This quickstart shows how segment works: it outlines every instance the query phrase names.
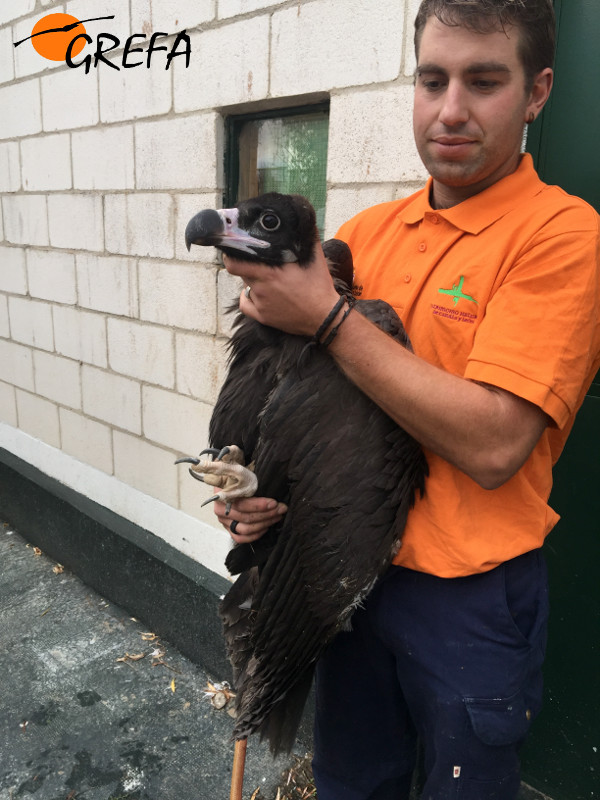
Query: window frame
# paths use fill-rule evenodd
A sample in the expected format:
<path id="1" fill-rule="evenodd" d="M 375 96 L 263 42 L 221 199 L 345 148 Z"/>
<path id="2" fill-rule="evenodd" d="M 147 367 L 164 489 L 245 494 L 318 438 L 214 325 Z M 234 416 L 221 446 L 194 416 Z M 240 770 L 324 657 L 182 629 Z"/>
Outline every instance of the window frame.
<path id="1" fill-rule="evenodd" d="M 323 113 L 329 120 L 330 102 L 328 100 L 314 103 L 233 115 L 228 116 L 226 120 L 226 139 L 224 168 L 225 174 L 224 203 L 226 207 L 233 207 L 237 201 L 237 189 L 239 181 L 240 169 L 239 149 L 238 145 L 240 132 L 245 123 L 269 119 L 275 119 L 306 114 L 314 114 Z"/>

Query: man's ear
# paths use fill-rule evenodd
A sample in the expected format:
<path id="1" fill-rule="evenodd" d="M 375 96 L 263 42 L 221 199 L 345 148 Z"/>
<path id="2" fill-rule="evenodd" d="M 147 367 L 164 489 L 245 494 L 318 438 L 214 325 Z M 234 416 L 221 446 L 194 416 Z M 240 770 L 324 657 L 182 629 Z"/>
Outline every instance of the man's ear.
<path id="1" fill-rule="evenodd" d="M 525 113 L 525 122 L 530 123 L 538 117 L 547 101 L 551 91 L 553 83 L 553 70 L 550 68 L 546 68 L 535 76 L 529 97 L 529 101 Z"/>

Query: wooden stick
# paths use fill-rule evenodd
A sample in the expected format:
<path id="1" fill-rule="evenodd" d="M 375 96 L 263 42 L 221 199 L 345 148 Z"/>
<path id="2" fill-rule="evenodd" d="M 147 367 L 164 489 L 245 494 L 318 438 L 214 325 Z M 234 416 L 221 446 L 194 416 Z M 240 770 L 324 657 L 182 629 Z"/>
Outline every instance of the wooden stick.
<path id="1" fill-rule="evenodd" d="M 244 775 L 245 762 L 247 743 L 247 738 L 236 740 L 235 745 L 231 784 L 230 800 L 242 800 L 242 795 Z"/>

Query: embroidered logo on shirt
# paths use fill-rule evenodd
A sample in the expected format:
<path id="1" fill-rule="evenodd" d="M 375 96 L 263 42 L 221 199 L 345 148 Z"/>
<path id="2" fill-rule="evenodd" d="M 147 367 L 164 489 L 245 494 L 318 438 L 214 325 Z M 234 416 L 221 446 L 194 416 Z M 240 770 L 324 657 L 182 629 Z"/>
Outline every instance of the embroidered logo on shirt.
<path id="1" fill-rule="evenodd" d="M 437 291 L 443 294 L 450 295 L 453 299 L 455 307 L 460 299 L 463 299 L 479 304 L 472 296 L 465 294 L 462 290 L 465 279 L 465 277 L 461 276 L 458 284 L 453 284 L 452 289 L 445 289 L 441 288 Z"/>

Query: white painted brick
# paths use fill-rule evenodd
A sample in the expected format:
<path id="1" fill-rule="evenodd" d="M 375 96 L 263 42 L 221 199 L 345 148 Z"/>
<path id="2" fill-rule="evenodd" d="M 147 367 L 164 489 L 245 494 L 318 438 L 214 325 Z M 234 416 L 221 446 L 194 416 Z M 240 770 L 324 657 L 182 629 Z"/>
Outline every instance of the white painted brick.
<path id="1" fill-rule="evenodd" d="M 424 176 L 422 180 L 417 182 L 398 184 L 394 186 L 394 195 L 392 199 L 395 200 L 403 199 L 408 197 L 417 191 L 422 189 L 425 184 L 427 176 Z"/>
<path id="2" fill-rule="evenodd" d="M 194 330 L 206 333 L 214 333 L 216 328 L 216 290 L 215 269 L 207 266 L 141 260 L 139 266 L 140 318 L 161 324 Z"/>
<path id="3" fill-rule="evenodd" d="M 273 14 L 271 50 L 271 94 L 284 96 L 353 85 L 362 85 L 397 79 L 400 72 L 403 42 L 404 18 L 404 4 L 394 0 L 378 0 L 376 12 L 372 4 L 359 0 L 345 0 L 341 14 L 339 0 L 325 0 L 289 7 Z"/>
<path id="4" fill-rule="evenodd" d="M 100 117 L 102 122 L 115 122 L 165 114 L 171 109 L 172 99 L 171 83 L 172 79 L 173 65 L 167 70 L 165 69 L 167 52 L 155 54 L 150 70 L 146 68 L 145 63 L 140 66 L 117 71 L 104 65 L 104 69 L 98 69 L 100 93 Z M 134 54 L 144 60 L 146 54 Z M 162 42 L 170 48 L 169 39 Z"/>
<path id="5" fill-rule="evenodd" d="M 117 372 L 168 388 L 174 388 L 174 352 L 173 333 L 167 329 L 121 319 L 108 319 L 108 351 L 110 368 Z"/>
<path id="6" fill-rule="evenodd" d="M 75 272 L 75 255 L 59 251 L 27 249 L 27 267 L 29 290 L 32 297 L 68 304 L 76 304 L 77 296 Z"/>
<path id="7" fill-rule="evenodd" d="M 2 197 L 2 203 L 6 240 L 18 244 L 46 246 L 49 244 L 46 199 L 45 195 L 14 195 Z"/>
<path id="8" fill-rule="evenodd" d="M 79 306 L 123 316 L 134 317 L 138 314 L 137 272 L 135 259 L 124 257 L 105 257 L 92 254 L 77 253 L 76 262 Z"/>
<path id="9" fill-rule="evenodd" d="M 143 417 L 143 426 L 145 438 L 185 455 L 196 454 L 205 447 L 208 440 L 208 426 L 212 411 L 212 406 L 165 390 L 145 385 L 142 389 Z"/>
<path id="10" fill-rule="evenodd" d="M 135 259 L 116 256 L 99 256 L 86 253 L 77 253 L 76 258 L 79 305 L 87 308 L 127 317 L 135 317 L 138 313 L 137 271 Z"/>
<path id="11" fill-rule="evenodd" d="M 140 193 L 130 194 L 106 195 L 105 201 L 106 248 L 109 252 L 130 255 L 152 256 L 158 258 L 172 258 L 174 253 L 174 215 L 172 198 L 165 194 L 155 194 Z"/>
<path id="12" fill-rule="evenodd" d="M 0 191 L 5 192 L 11 192 L 18 191 L 21 187 L 21 179 L 19 153 L 19 146 L 17 142 L 9 142 L 0 145 Z"/>
<path id="13" fill-rule="evenodd" d="M 218 5 L 218 18 L 223 19 L 270 7 L 275 7 L 282 4 L 286 0 L 219 0 Z"/>
<path id="14" fill-rule="evenodd" d="M 199 211 L 209 208 L 218 209 L 223 205 L 221 192 L 210 192 L 199 194 L 177 194 L 176 199 L 175 252 L 175 258 L 179 260 L 198 262 L 210 264 L 220 263 L 220 257 L 215 249 L 211 247 L 195 246 L 188 252 L 185 243 L 185 229 L 190 219 Z"/>
<path id="15" fill-rule="evenodd" d="M 14 80 L 14 52 L 12 30 L 11 26 L 0 30 L 0 83 L 5 83 Z"/>
<path id="16" fill-rule="evenodd" d="M 406 27 L 405 40 L 404 75 L 409 76 L 414 75 L 416 68 L 416 59 L 414 49 L 414 23 L 421 1 L 422 0 L 406 0 L 407 6 L 407 17 L 408 23 Z"/>
<path id="17" fill-rule="evenodd" d="M 43 127 L 45 131 L 54 131 L 95 125 L 98 121 L 98 100 L 96 71 L 92 70 L 87 76 L 82 69 L 68 69 L 41 77 L 42 107 Z"/>
<path id="18" fill-rule="evenodd" d="M 16 386 L 32 391 L 34 390 L 34 385 L 32 351 L 27 347 L 11 342 L 0 340 L 0 363 L 2 366 L 2 378 L 7 382 Z"/>
<path id="19" fill-rule="evenodd" d="M 141 415 L 140 384 L 136 381 L 91 367 L 84 365 L 82 371 L 83 410 L 85 414 L 137 434 L 141 434 Z"/>
<path id="20" fill-rule="evenodd" d="M 21 142 L 23 189 L 30 191 L 59 190 L 72 188 L 71 172 L 70 143 L 68 134 L 57 134 L 26 139 Z"/>
<path id="21" fill-rule="evenodd" d="M 26 294 L 28 290 L 27 285 L 25 249 L 17 247 L 0 246 L 0 290 L 16 294 Z"/>
<path id="22" fill-rule="evenodd" d="M 66 13 L 70 14 L 78 19 L 85 19 L 113 15 L 116 19 L 93 22 L 86 26 L 88 34 L 95 40 L 98 32 L 110 32 L 119 38 L 123 44 L 131 30 L 129 15 L 129 0 L 70 0 L 66 5 Z"/>
<path id="23" fill-rule="evenodd" d="M 107 426 L 89 419 L 82 415 L 64 408 L 59 408 L 59 417 L 61 434 L 62 450 L 66 453 L 111 475 L 113 470 L 111 429 Z"/>
<path id="24" fill-rule="evenodd" d="M 191 36 L 192 46 L 192 56 L 190 67 L 186 69 L 184 64 L 174 63 L 174 110 L 178 112 L 217 107 L 261 99 L 267 96 L 269 89 L 268 61 L 269 55 L 269 16 L 262 16 L 238 21 Z"/>
<path id="25" fill-rule="evenodd" d="M 80 368 L 78 363 L 70 359 L 39 351 L 34 351 L 33 355 L 36 393 L 64 406 L 75 409 L 81 409 L 81 391 Z"/>
<path id="26" fill-rule="evenodd" d="M 1 213 L 0 216 L 0 242 L 3 241 L 4 241 L 4 227 Z"/>
<path id="27" fill-rule="evenodd" d="M 170 188 L 187 189 L 214 188 L 218 181 L 222 157 L 221 136 L 216 134 L 221 131 L 222 126 L 219 115 L 212 113 L 188 117 L 141 123 L 136 124 L 136 186 L 140 189 L 165 189 Z"/>
<path id="28" fill-rule="evenodd" d="M 16 394 L 19 428 L 34 437 L 56 448 L 60 448 L 60 431 L 57 406 L 53 403 L 38 396 L 17 390 Z"/>
<path id="29" fill-rule="evenodd" d="M 214 404 L 226 373 L 226 360 L 227 356 L 224 339 L 183 333 L 177 333 L 176 338 L 176 387 L 178 392 L 188 395 L 205 402 Z"/>
<path id="30" fill-rule="evenodd" d="M 239 301 L 239 297 L 243 287 L 243 281 L 239 277 L 231 275 L 223 268 L 218 271 L 218 334 L 222 336 L 230 336 L 231 332 L 231 328 L 235 317 L 234 313 L 229 313 L 228 310 L 231 306 Z"/>
<path id="31" fill-rule="evenodd" d="M 53 247 L 99 251 L 104 249 L 104 239 L 102 198 L 96 195 L 70 194 L 59 195 L 51 194 L 48 198 L 48 217 L 50 242 Z"/>
<path id="32" fill-rule="evenodd" d="M 13 51 L 16 78 L 23 77 L 61 67 L 65 62 L 51 60 L 44 57 L 34 48 L 32 40 L 22 41 L 31 35 L 33 27 L 49 13 L 45 11 L 20 21 L 13 26 L 12 42 L 22 42 Z M 62 11 L 62 7 L 52 10 L 58 12 Z"/>
<path id="33" fill-rule="evenodd" d="M 0 421 L 8 424 L 14 427 L 17 427 L 17 415 L 15 391 L 14 387 L 6 383 L 0 382 Z"/>
<path id="34" fill-rule="evenodd" d="M 133 126 L 125 125 L 72 133 L 73 182 L 76 189 L 90 190 L 105 189 L 115 190 L 120 189 L 132 189 L 134 185 L 134 165 Z"/>
<path id="35" fill-rule="evenodd" d="M 8 22 L 11 22 L 32 12 L 35 8 L 36 0 L 2 0 L 0 7 L 0 25 L 3 25 Z"/>
<path id="36" fill-rule="evenodd" d="M 214 13 L 215 0 L 131 0 L 131 10 L 132 24 L 135 31 L 139 32 L 144 31 L 173 33 L 185 29 L 191 29 L 200 24 L 213 19 Z"/>
<path id="37" fill-rule="evenodd" d="M 377 204 L 394 200 L 394 184 L 379 184 L 356 187 L 330 189 L 327 194 L 325 239 L 335 236 L 338 229 L 345 222 L 361 211 Z"/>
<path id="38" fill-rule="evenodd" d="M 426 174 L 414 143 L 412 127 L 413 86 L 397 86 L 399 87 L 346 93 L 334 99 L 331 105 L 329 138 L 328 179 L 331 183 L 397 182 L 421 180 Z"/>
<path id="39" fill-rule="evenodd" d="M 42 123 L 39 80 L 34 79 L 13 85 L 9 85 L 0 89 L 0 107 L 2 111 L 0 118 L 0 139 L 19 137 L 39 133 L 42 128 Z"/>
<path id="40" fill-rule="evenodd" d="M 0 337 L 10 338 L 10 332 L 8 308 L 8 298 L 4 295 L 0 295 Z"/>
<path id="41" fill-rule="evenodd" d="M 16 341 L 31 346 L 52 351 L 54 347 L 51 307 L 48 303 L 41 302 L 18 297 L 9 297 L 9 313 L 12 338 Z"/>
<path id="42" fill-rule="evenodd" d="M 172 506 L 177 507 L 177 471 L 173 463 L 173 453 L 155 446 L 141 439 L 116 431 L 114 431 L 114 466 L 115 476 L 129 485 Z"/>
<path id="43" fill-rule="evenodd" d="M 107 367 L 107 342 L 105 320 L 102 315 L 84 311 L 74 308 L 56 306 L 53 310 L 53 316 L 55 348 L 58 353 L 81 362 L 99 367 Z"/>

